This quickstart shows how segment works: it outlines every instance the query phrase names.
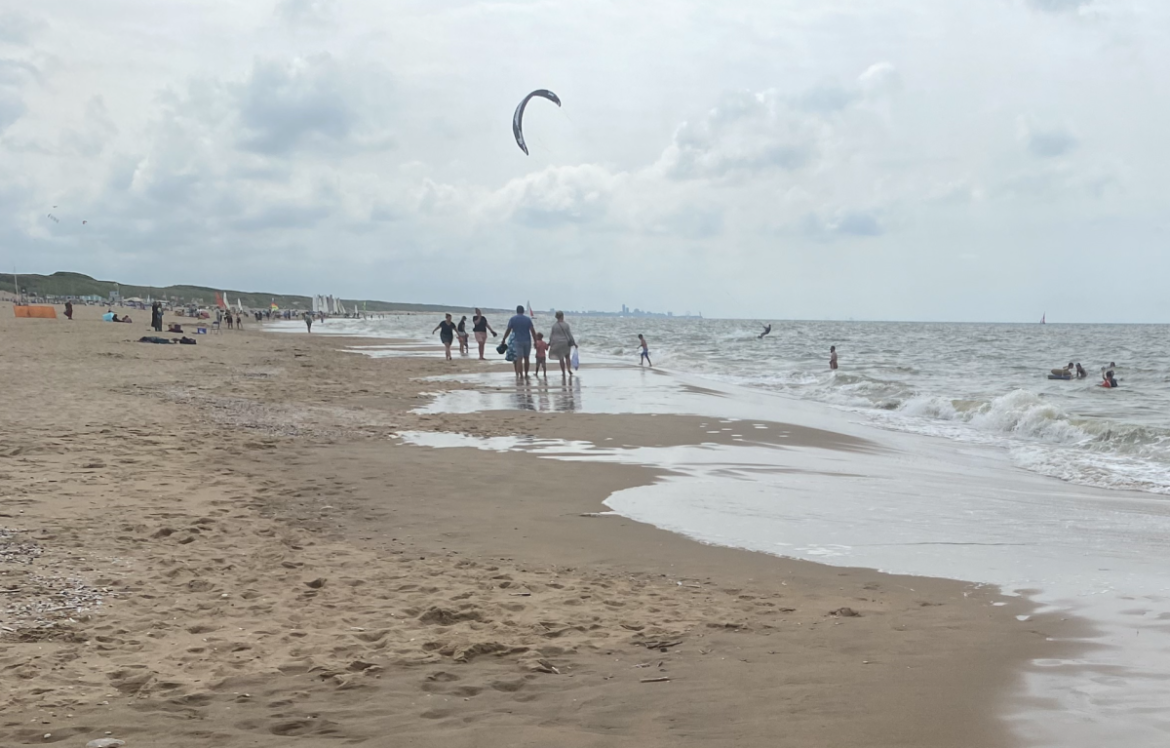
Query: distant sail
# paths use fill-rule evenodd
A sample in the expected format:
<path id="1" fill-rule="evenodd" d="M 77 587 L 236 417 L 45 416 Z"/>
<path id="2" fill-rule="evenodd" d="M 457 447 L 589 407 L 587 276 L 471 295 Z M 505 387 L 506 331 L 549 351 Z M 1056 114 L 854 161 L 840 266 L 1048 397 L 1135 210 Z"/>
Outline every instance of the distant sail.
<path id="1" fill-rule="evenodd" d="M 1042 315 L 1041 324 L 1046 324 L 1046 313 L 1043 313 Z"/>

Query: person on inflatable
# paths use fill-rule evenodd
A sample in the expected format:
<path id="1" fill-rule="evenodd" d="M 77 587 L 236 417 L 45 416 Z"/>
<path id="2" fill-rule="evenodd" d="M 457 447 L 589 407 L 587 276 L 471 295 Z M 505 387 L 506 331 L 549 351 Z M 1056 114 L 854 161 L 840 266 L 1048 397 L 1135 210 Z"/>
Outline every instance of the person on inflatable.
<path id="1" fill-rule="evenodd" d="M 1118 380 L 1115 378 L 1113 370 L 1109 370 L 1102 373 L 1103 381 L 1100 386 L 1107 388 L 1115 388 L 1119 387 Z"/>
<path id="2" fill-rule="evenodd" d="M 1071 362 L 1064 368 L 1058 368 L 1050 370 L 1052 375 L 1059 377 L 1070 377 L 1075 364 Z"/>
<path id="3" fill-rule="evenodd" d="M 1079 379 L 1087 377 L 1087 372 L 1080 363 L 1076 363 L 1075 370 L 1075 376 Z"/>

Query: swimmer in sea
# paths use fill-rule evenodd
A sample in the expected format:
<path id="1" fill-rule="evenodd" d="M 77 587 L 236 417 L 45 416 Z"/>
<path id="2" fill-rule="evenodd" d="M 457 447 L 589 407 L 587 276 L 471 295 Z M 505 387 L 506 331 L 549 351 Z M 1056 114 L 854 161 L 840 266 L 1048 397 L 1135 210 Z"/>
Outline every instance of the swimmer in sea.
<path id="1" fill-rule="evenodd" d="M 764 326 L 764 330 L 757 338 L 762 339 L 770 333 L 773 327 L 769 324 Z"/>
<path id="2" fill-rule="evenodd" d="M 830 354 L 829 365 L 831 370 L 838 370 L 838 358 L 835 346 L 830 346 Z"/>
<path id="3" fill-rule="evenodd" d="M 1114 375 L 1114 372 L 1111 368 L 1110 370 L 1104 371 L 1102 375 L 1103 381 L 1101 386 L 1107 388 L 1116 388 L 1120 385 Z"/>
<path id="4" fill-rule="evenodd" d="M 1078 379 L 1087 377 L 1087 372 L 1079 362 L 1075 366 L 1075 375 Z"/>

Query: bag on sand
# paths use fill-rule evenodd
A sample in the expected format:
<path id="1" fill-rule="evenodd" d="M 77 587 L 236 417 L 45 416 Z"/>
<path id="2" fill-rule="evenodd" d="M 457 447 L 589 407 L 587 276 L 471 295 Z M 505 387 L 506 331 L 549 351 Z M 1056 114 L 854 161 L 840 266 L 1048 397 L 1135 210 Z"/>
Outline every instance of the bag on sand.
<path id="1" fill-rule="evenodd" d="M 570 361 L 572 369 L 575 371 L 579 369 L 580 362 L 579 359 L 579 350 L 575 347 L 572 352 Z"/>

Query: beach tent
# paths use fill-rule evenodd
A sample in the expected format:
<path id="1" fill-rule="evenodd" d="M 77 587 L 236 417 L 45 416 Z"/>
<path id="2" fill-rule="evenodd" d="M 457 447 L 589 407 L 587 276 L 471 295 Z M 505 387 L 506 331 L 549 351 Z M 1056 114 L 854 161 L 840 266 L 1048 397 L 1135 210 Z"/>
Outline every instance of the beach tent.
<path id="1" fill-rule="evenodd" d="M 56 319 L 57 315 L 54 307 L 49 305 L 15 305 L 14 310 L 16 318 L 33 318 Z"/>

